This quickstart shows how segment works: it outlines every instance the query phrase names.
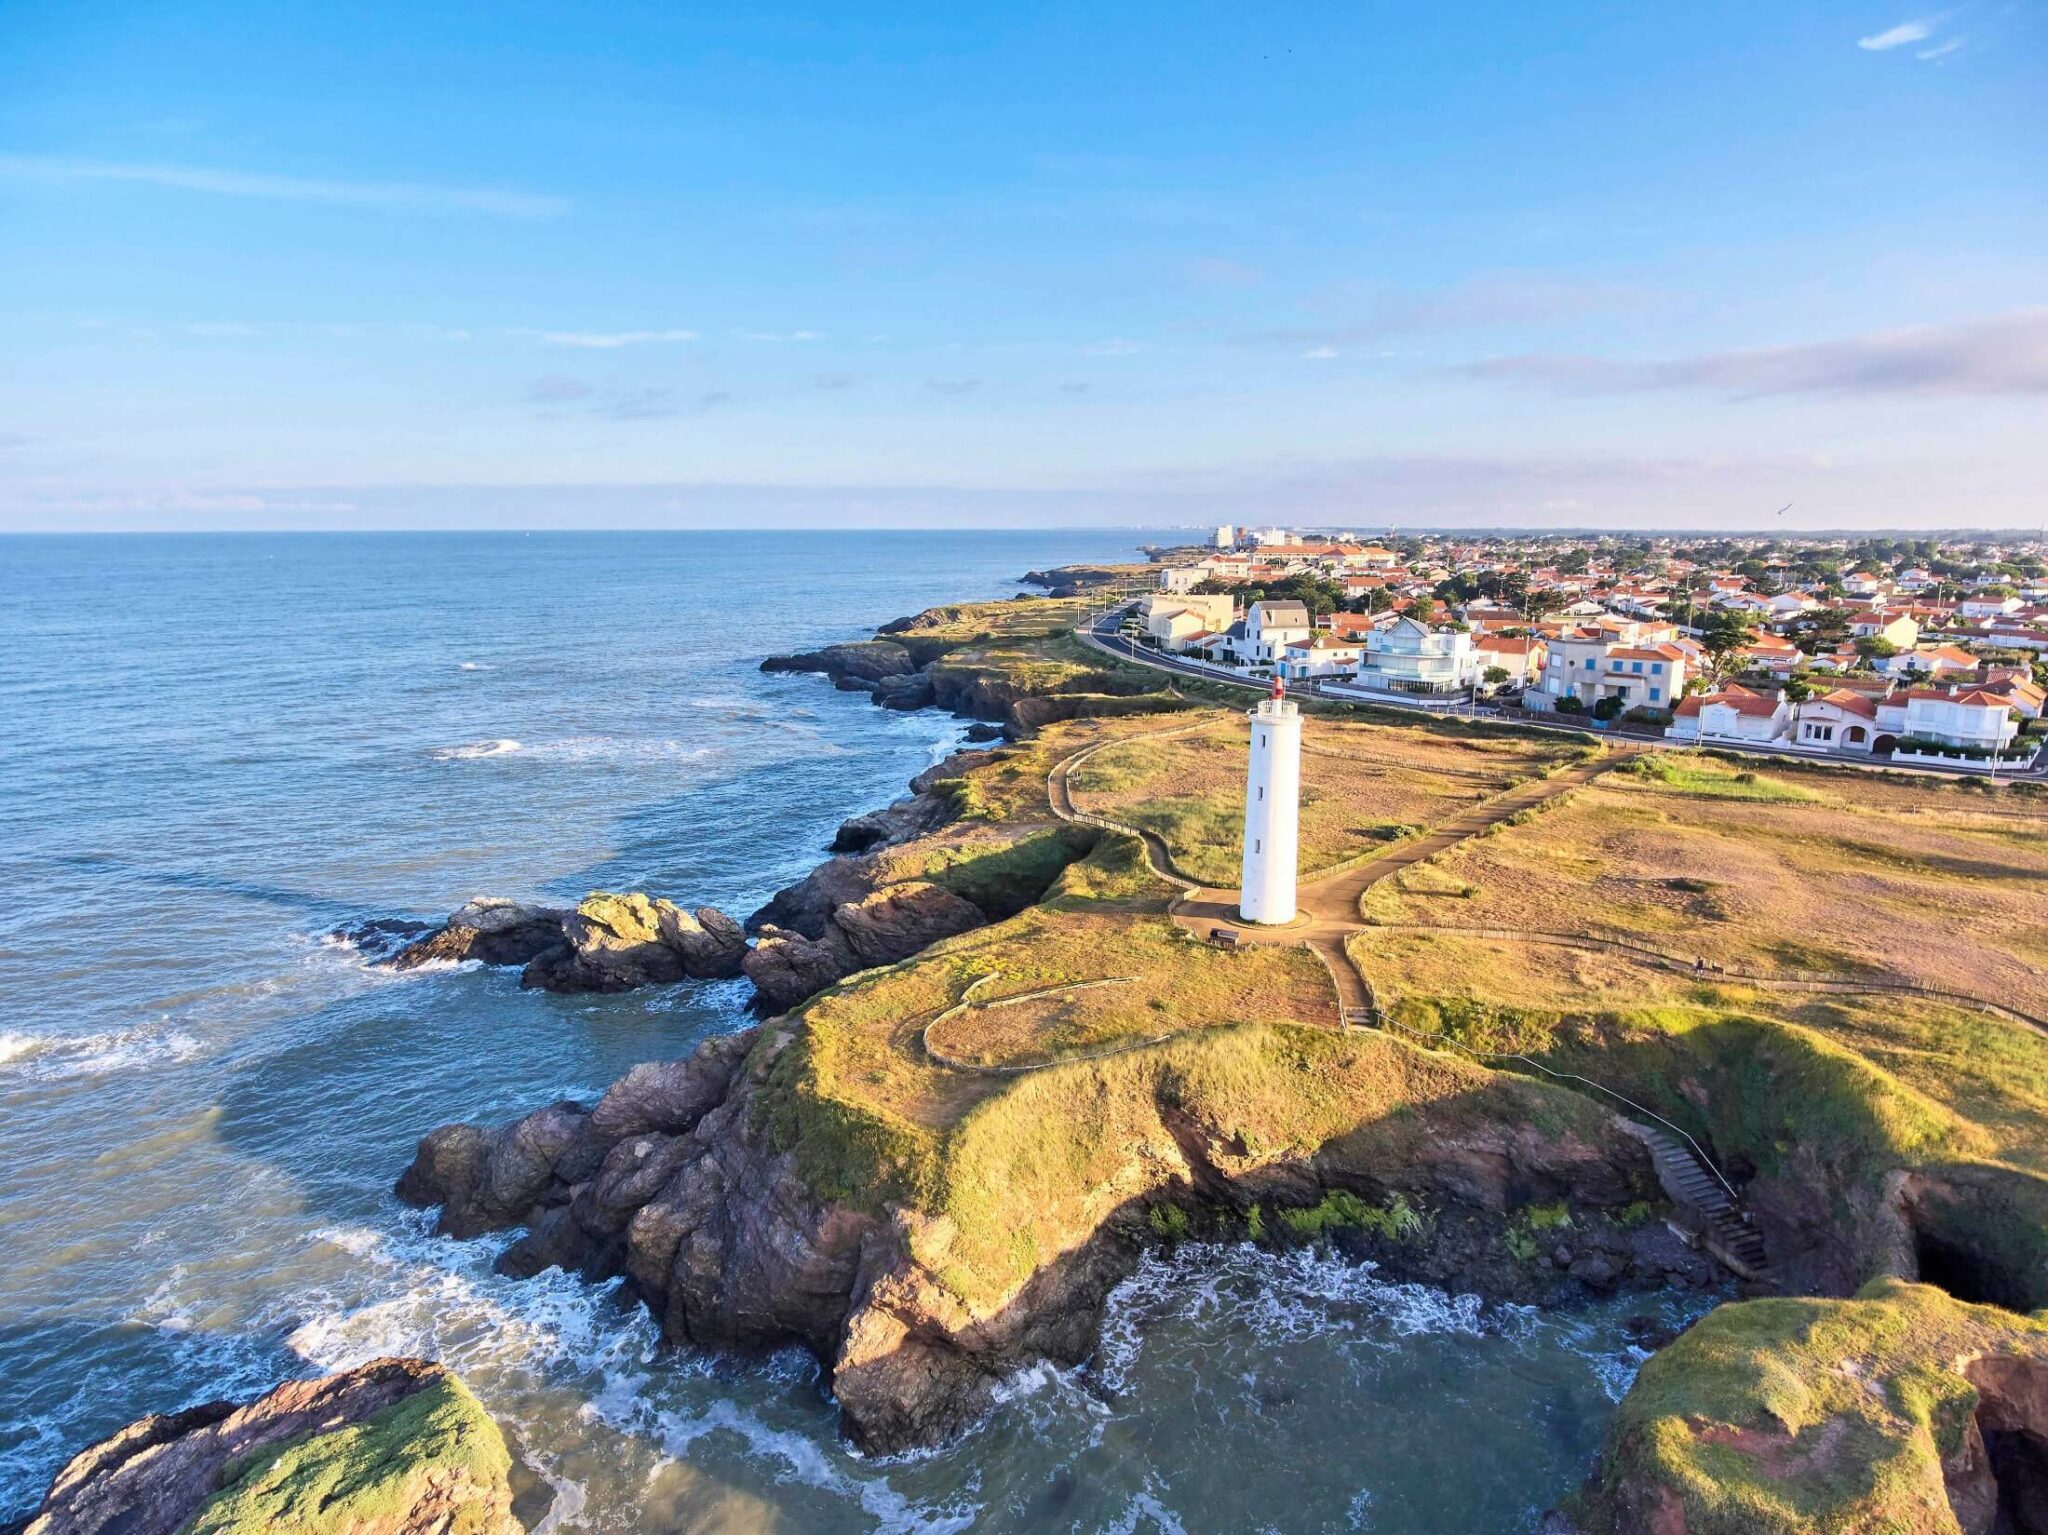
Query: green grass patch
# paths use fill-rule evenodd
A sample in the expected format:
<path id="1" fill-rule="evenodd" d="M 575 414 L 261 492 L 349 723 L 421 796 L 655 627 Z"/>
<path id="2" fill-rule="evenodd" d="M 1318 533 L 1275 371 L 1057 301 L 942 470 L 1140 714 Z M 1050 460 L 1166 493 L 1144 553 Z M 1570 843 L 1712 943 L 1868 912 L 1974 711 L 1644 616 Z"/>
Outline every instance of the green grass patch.
<path id="1" fill-rule="evenodd" d="M 228 1466 L 223 1487 L 208 1500 L 186 1528 L 187 1535 L 255 1535 L 264 1531 L 289 1535 L 340 1535 L 367 1528 L 397 1528 L 396 1521 L 436 1485 L 465 1481 L 479 1492 L 502 1491 L 499 1514 L 509 1507 L 510 1456 L 499 1430 L 466 1388 L 447 1376 L 356 1425 L 297 1438 L 258 1452 Z M 444 1529 L 448 1535 L 494 1535 L 502 1526 L 485 1503 L 474 1501 L 456 1507 Z"/>

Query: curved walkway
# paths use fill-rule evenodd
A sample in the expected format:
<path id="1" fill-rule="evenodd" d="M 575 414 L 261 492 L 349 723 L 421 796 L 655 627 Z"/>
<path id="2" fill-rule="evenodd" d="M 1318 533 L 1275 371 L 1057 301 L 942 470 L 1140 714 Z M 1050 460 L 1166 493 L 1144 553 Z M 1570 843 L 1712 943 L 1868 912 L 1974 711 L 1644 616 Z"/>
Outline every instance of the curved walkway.
<path id="1" fill-rule="evenodd" d="M 1336 991 L 1341 1020 L 1368 1017 L 1375 1011 L 1372 987 L 1347 950 L 1346 939 L 1366 926 L 1358 909 L 1365 891 L 1378 882 L 1484 832 L 1522 812 L 1538 808 L 1598 776 L 1644 748 L 1632 742 L 1614 742 L 1603 754 L 1521 783 L 1477 803 L 1418 837 L 1350 859 L 1301 883 L 1297 897 L 1301 920 L 1281 928 L 1263 928 L 1244 923 L 1238 913 L 1238 890 L 1205 886 L 1187 876 L 1174 862 L 1170 848 L 1156 832 L 1082 810 L 1074 801 L 1070 775 L 1095 753 L 1113 745 L 1163 740 L 1214 728 L 1215 722 L 1207 720 L 1164 730 L 1121 736 L 1084 747 L 1062 759 L 1047 774 L 1048 803 L 1055 817 L 1139 838 L 1154 873 L 1183 893 L 1168 910 L 1180 927 L 1207 942 L 1220 927 L 1236 931 L 1239 942 L 1305 945 L 1324 964 Z"/>

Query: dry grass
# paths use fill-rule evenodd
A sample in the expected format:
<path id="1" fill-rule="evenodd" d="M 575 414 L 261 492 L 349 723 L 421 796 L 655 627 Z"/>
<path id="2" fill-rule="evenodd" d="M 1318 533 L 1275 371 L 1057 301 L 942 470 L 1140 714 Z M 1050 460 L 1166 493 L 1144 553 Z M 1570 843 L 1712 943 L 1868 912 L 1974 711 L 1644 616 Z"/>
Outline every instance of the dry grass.
<path id="1" fill-rule="evenodd" d="M 994 640 L 1023 639 L 1062 634 L 1082 624 L 1101 604 L 1099 599 L 1079 598 L 1020 597 L 1010 600 L 940 606 L 923 611 L 903 635 L 918 642 L 964 644 Z"/>
<path id="2" fill-rule="evenodd" d="M 1446 734 L 1433 729 L 1317 719 L 1308 725 L 1304 745 L 1300 865 L 1305 876 L 1399 840 L 1414 830 L 1435 824 L 1574 753 L 1549 742 Z M 1189 876 L 1217 885 L 1234 885 L 1240 871 L 1247 729 L 1240 711 L 1204 711 L 1205 727 L 1161 739 L 1132 741 L 1096 752 L 1072 777 L 1078 807 L 1156 832 Z"/>
<path id="3" fill-rule="evenodd" d="M 1250 947 L 1228 952 L 1198 943 L 1158 913 L 1094 909 L 1076 902 L 1074 909 L 1034 908 L 1005 923 L 953 938 L 898 966 L 864 973 L 821 995 L 802 1013 L 820 1068 L 864 1103 L 926 1129 L 941 1128 L 987 1092 L 987 1079 L 963 1077 L 926 1059 L 920 1038 L 924 1026 L 984 977 L 995 976 L 974 993 L 978 1003 L 1078 982 L 1122 977 L 1128 984 L 1077 994 L 1067 1008 L 979 1008 L 947 1022 L 940 1043 L 946 1054 L 987 1065 L 1036 1064 L 1111 1044 L 1239 1022 L 1283 1020 L 1331 1028 L 1336 1020 L 1329 978 L 1312 955 L 1295 948 Z"/>
<path id="4" fill-rule="evenodd" d="M 1363 910 L 1374 921 L 1539 929 L 1619 937 L 1737 967 L 1881 975 L 1996 999 L 2048 1016 L 2048 840 L 2024 820 L 1986 813 L 1982 802 L 1944 792 L 1875 784 L 1867 801 L 1857 783 L 1822 774 L 1800 799 L 1753 800 L 1674 790 L 1666 782 L 1609 775 L 1539 818 L 1469 842 L 1368 891 Z M 1526 959 L 1535 974 L 1584 963 L 1545 952 Z M 1498 977 L 1503 989 L 1524 985 L 1519 965 Z"/>

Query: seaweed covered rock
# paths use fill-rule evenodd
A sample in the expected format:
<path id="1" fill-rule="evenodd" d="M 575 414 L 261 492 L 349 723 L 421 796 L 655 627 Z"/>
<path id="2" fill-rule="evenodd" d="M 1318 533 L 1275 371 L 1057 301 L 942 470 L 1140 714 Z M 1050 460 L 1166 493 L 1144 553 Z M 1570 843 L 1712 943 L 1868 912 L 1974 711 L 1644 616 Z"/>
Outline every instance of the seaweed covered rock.
<path id="1" fill-rule="evenodd" d="M 305 1535 L 515 1535 L 522 1528 L 512 1514 L 511 1458 L 501 1432 L 459 1380 L 438 1363 L 387 1357 L 323 1379 L 291 1382 L 250 1403 L 214 1402 L 169 1415 L 149 1415 L 72 1458 L 25 1527 L 25 1535 L 243 1535 L 279 1531 Z"/>

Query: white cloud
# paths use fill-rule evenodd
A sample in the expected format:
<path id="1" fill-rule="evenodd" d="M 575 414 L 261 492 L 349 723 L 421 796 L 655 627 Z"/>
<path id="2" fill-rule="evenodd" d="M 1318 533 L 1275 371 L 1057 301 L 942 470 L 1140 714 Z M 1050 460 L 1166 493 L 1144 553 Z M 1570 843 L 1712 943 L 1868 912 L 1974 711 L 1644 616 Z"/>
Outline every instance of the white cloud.
<path id="1" fill-rule="evenodd" d="M 1930 48 L 1916 51 L 1915 58 L 1921 61 L 1938 62 L 1957 52 L 1964 47 L 1968 39 L 1956 36 Z"/>
<path id="2" fill-rule="evenodd" d="M 400 182 L 350 182 L 192 166 L 109 162 L 50 156 L 0 153 L 0 179 L 63 185 L 93 182 L 142 184 L 208 194 L 395 211 L 484 214 L 520 218 L 549 218 L 568 209 L 562 198 L 521 192 Z"/>
<path id="3" fill-rule="evenodd" d="M 1902 46 L 1923 41 L 1931 36 L 1941 16 L 1935 15 L 1902 23 L 1884 31 L 1858 40 L 1858 47 L 1868 51 L 1887 51 Z"/>
<path id="4" fill-rule="evenodd" d="M 1326 360 L 1333 359 L 1339 356 L 1339 352 L 1335 347 L 1324 345 L 1309 349 L 1302 354 L 1305 359 L 1318 360 Z"/>
<path id="5" fill-rule="evenodd" d="M 575 332 L 561 331 L 541 332 L 541 339 L 552 345 L 578 348 L 607 350 L 652 343 L 680 343 L 698 339 L 699 332 L 687 329 L 666 329 L 623 332 Z"/>
<path id="6" fill-rule="evenodd" d="M 805 329 L 786 332 L 772 332 L 742 331 L 736 333 L 740 339 L 763 342 L 810 342 L 823 339 L 823 333 Z"/>
<path id="7" fill-rule="evenodd" d="M 1726 351 L 1654 361 L 1625 361 L 1569 354 L 1530 354 L 1492 358 L 1455 370 L 1468 376 L 1548 385 L 1568 390 L 1599 393 L 1698 390 L 1745 398 L 1795 394 L 1961 396 L 2048 395 L 2048 308 L 2016 310 L 1954 325 L 1917 327 L 1840 340 Z"/>
<path id="8" fill-rule="evenodd" d="M 1123 356 L 1136 354 L 1149 349 L 1147 343 L 1120 337 L 1113 337 L 1084 347 L 1082 351 L 1088 355 L 1109 356 Z"/>

